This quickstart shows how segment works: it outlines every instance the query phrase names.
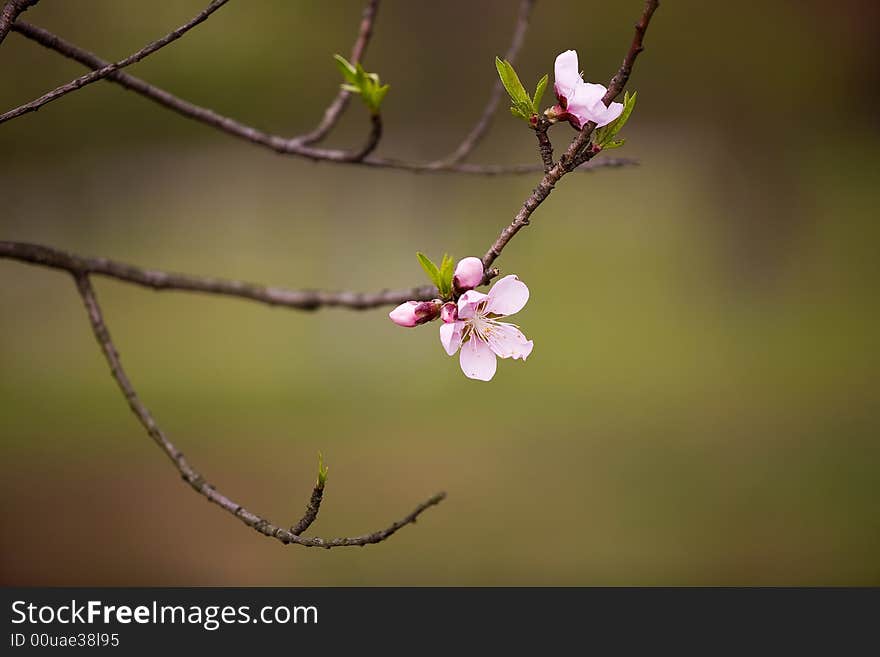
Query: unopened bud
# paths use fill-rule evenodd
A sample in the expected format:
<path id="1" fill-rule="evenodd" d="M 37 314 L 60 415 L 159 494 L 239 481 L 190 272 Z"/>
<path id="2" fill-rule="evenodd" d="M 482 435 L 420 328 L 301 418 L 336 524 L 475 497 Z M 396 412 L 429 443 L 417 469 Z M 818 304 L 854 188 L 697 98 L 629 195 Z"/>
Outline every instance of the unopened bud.
<path id="1" fill-rule="evenodd" d="M 456 293 L 461 293 L 479 286 L 482 282 L 484 275 L 484 271 L 482 262 L 479 258 L 473 257 L 468 257 L 459 261 L 454 272 L 453 285 Z"/>
<path id="2" fill-rule="evenodd" d="M 402 304 L 389 313 L 389 317 L 395 324 L 405 327 L 412 327 L 434 320 L 440 313 L 440 302 L 436 301 L 409 301 Z"/>
<path id="3" fill-rule="evenodd" d="M 444 323 L 454 323 L 458 318 L 457 304 L 453 302 L 447 302 L 442 306 L 440 315 L 441 319 Z"/>

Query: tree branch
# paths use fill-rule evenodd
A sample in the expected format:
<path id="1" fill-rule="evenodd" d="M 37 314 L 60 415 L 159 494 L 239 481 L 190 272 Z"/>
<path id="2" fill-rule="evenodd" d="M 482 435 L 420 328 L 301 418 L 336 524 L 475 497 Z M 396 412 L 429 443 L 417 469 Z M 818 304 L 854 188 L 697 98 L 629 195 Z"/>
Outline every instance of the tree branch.
<path id="1" fill-rule="evenodd" d="M 378 145 L 382 135 L 382 122 L 380 114 L 371 114 L 371 130 L 366 143 L 360 150 L 352 152 L 343 162 L 358 163 L 363 161 Z"/>
<path id="2" fill-rule="evenodd" d="M 427 173 L 442 172 L 482 175 L 520 174 L 541 171 L 543 167 L 536 165 L 481 165 L 458 163 L 449 164 L 438 161 L 421 162 L 379 157 L 371 155 L 359 158 L 352 151 L 311 147 L 301 142 L 298 137 L 288 138 L 264 132 L 207 108 L 191 103 L 124 71 L 113 70 L 106 75 L 106 79 L 144 96 L 177 113 L 205 124 L 238 138 L 270 149 L 278 153 L 299 156 L 316 161 L 324 161 Z M 106 61 L 46 30 L 18 19 L 13 26 L 13 30 L 38 43 L 95 70 L 103 70 L 110 66 Z M 622 158 L 614 160 L 607 160 L 581 170 L 626 166 L 636 164 L 634 160 Z"/>
<path id="3" fill-rule="evenodd" d="M 103 258 L 83 257 L 45 246 L 27 243 L 0 241 L 0 258 L 6 258 L 66 271 L 76 275 L 86 275 L 95 274 L 158 290 L 175 290 L 213 294 L 243 298 L 273 306 L 280 306 L 305 310 L 315 310 L 322 307 L 341 307 L 357 310 L 363 310 L 389 305 L 395 305 L 413 299 L 427 300 L 435 297 L 438 291 L 432 286 L 423 286 L 400 290 L 385 290 L 374 293 L 366 293 L 347 291 L 294 290 L 234 280 L 196 276 L 144 268 Z"/>
<path id="4" fill-rule="evenodd" d="M 40 0 L 8 0 L 0 10 L 0 45 L 2 43 L 11 29 L 18 16 L 29 8 L 36 4 Z"/>
<path id="5" fill-rule="evenodd" d="M 112 73 L 142 60 L 185 34 L 191 29 L 204 21 L 214 12 L 225 4 L 229 0 L 212 0 L 209 6 L 188 22 L 165 36 L 124 59 L 114 63 L 105 65 L 91 72 L 62 85 L 38 98 L 17 108 L 0 115 L 0 124 L 27 113 L 35 111 L 47 104 L 69 93 L 106 77 Z"/>
<path id="6" fill-rule="evenodd" d="M 421 504 L 409 515 L 386 528 L 367 535 L 329 539 L 299 536 L 274 524 L 250 511 L 221 493 L 190 465 L 182 453 L 166 436 L 137 395 L 122 366 L 119 355 L 110 335 L 88 275 L 81 272 L 73 272 L 76 285 L 85 306 L 93 332 L 109 366 L 113 377 L 132 411 L 152 439 L 169 458 L 187 483 L 197 492 L 222 508 L 256 531 L 285 543 L 292 543 L 308 547 L 323 547 L 362 546 L 383 541 L 407 524 L 414 523 L 419 515 L 428 508 L 441 502 L 445 497 L 445 493 L 439 493 Z"/>
<path id="7" fill-rule="evenodd" d="M 491 279 L 490 267 L 513 237 L 524 227 L 529 225 L 531 215 L 550 194 L 559 180 L 565 175 L 579 167 L 582 163 L 599 153 L 591 151 L 589 144 L 590 137 L 597 124 L 593 122 L 588 122 L 572 141 L 558 162 L 547 171 L 537 186 L 525 201 L 511 223 L 502 230 L 498 237 L 482 258 L 485 271 L 484 284 Z M 612 79 L 603 100 L 607 106 L 622 90 L 630 74 L 637 55 L 644 49 L 642 44 L 644 36 L 652 16 L 659 5 L 659 0 L 647 0 L 641 17 L 635 27 L 635 35 L 621 67 Z"/>
<path id="8" fill-rule="evenodd" d="M 429 299 L 437 293 L 431 286 L 401 291 L 385 291 L 374 294 L 287 290 L 238 281 L 197 277 L 141 268 L 101 258 L 85 258 L 35 244 L 0 241 L 0 257 L 67 271 L 72 275 L 89 317 L 91 328 L 110 368 L 112 376 L 139 422 L 193 489 L 258 532 L 283 542 L 312 547 L 362 546 L 383 541 L 446 497 L 441 492 L 419 505 L 411 514 L 381 530 L 360 536 L 329 539 L 301 536 L 317 517 L 323 496 L 324 481 L 320 475 L 303 518 L 288 530 L 275 525 L 241 506 L 221 493 L 194 469 L 159 427 L 151 414 L 140 400 L 126 374 L 107 327 L 89 277 L 98 274 L 157 290 L 170 289 L 210 293 L 244 298 L 268 304 L 307 309 L 329 306 L 363 309 L 415 299 Z M 489 168 L 460 163 L 485 132 L 497 101 L 494 92 L 479 122 L 448 161 L 412 162 L 371 157 L 381 135 L 381 122 L 376 115 L 368 143 L 358 152 L 313 148 L 300 138 L 288 139 L 271 135 L 178 98 L 119 70 L 170 43 L 228 1 L 216 0 L 193 21 L 128 58 L 111 65 L 48 32 L 15 19 L 17 15 L 37 0 L 9 0 L 0 12 L 0 42 L 5 34 L 2 27 L 14 20 L 13 29 L 95 70 L 19 109 L 23 114 L 98 79 L 106 78 L 142 94 L 171 109 L 239 137 L 280 152 L 304 156 L 311 159 L 365 164 L 418 171 L 460 171 L 491 174 L 534 170 L 533 165 Z M 545 174 L 533 192 L 528 196 L 511 224 L 504 229 L 483 258 L 485 283 L 499 272 L 490 266 L 517 232 L 529 223 L 531 216 L 563 176 L 581 167 L 600 151 L 588 143 L 596 124 L 588 122 L 572 141 L 558 162 L 553 164 L 551 146 L 545 130 L 538 137 Z M 620 69 L 611 80 L 604 102 L 608 104 L 623 90 L 642 45 L 650 19 L 660 2 L 648 0 L 631 45 Z M 362 52 L 369 37 L 377 3 L 372 1 L 365 12 L 358 42 Z M 337 114 L 330 112 L 336 101 L 325 112 L 325 119 L 308 137 L 327 129 L 314 140 L 319 139 L 333 127 L 347 100 L 342 99 Z M 518 50 L 532 2 L 524 0 L 512 48 Z M 625 160 L 605 160 L 603 166 L 620 166 Z"/>
<path id="9" fill-rule="evenodd" d="M 290 529 L 291 533 L 298 536 L 303 534 L 311 525 L 317 517 L 323 497 L 324 484 L 319 480 L 315 486 L 303 517 L 294 525 Z"/>

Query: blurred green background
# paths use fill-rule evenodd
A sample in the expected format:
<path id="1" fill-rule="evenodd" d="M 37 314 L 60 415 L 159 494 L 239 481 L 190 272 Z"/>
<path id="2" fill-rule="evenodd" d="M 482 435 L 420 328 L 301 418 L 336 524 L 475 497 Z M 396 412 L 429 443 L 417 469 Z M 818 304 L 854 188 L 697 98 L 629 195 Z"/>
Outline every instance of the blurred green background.
<path id="1" fill-rule="evenodd" d="M 298 519 L 307 501 L 320 449 L 331 467 L 325 502 L 313 532 L 328 537 L 378 530 L 439 489 L 450 498 L 385 543 L 364 549 L 306 550 L 264 539 L 191 492 L 137 423 L 112 382 L 68 275 L 0 259 L 0 522 L 0 580 L 5 584 L 313 585 L 456 584 L 880 584 L 877 303 L 880 5 L 866 0 L 720 3 L 663 2 L 630 82 L 640 100 L 619 155 L 639 158 L 639 168 L 569 176 L 497 263 L 528 283 L 533 297 L 517 320 L 537 346 L 527 363 L 504 361 L 490 385 L 468 380 L 440 348 L 436 324 L 409 331 L 390 324 L 385 310 L 298 312 L 208 296 L 153 292 L 104 279 L 95 282 L 112 334 L 139 393 L 170 437 L 221 491 L 280 524 Z M 376 289 L 424 282 L 413 253 L 481 255 L 539 178 L 434 176 L 311 163 L 274 154 L 180 117 L 110 83 L 98 83 L 0 128 L 0 236 L 166 269 L 301 287 Z M 267 130 L 293 134 L 312 128 L 339 84 L 331 54 L 350 51 L 362 4 L 262 0 L 231 3 L 187 36 L 130 71 L 158 85 Z M 430 159 L 451 151 L 481 111 L 495 74 L 491 59 L 506 49 L 517 5 L 513 1 L 418 3 L 390 0 L 382 6 L 366 62 L 393 86 L 386 101 L 384 155 Z M 529 87 L 564 49 L 576 48 L 588 80 L 608 81 L 627 48 L 642 1 L 583 3 L 539 0 L 518 69 Z M 25 17 L 108 59 L 119 59 L 194 16 L 206 2 L 145 3 L 90 0 L 76 3 L 42 2 Z M 82 68 L 12 33 L 0 49 L 0 109 L 12 108 L 82 73 Z M 532 134 L 503 109 L 472 162 L 538 161 Z M 328 144 L 359 144 L 367 124 L 364 108 L 355 103 Z M 561 125 L 550 134 L 559 150 L 573 133 Z"/>

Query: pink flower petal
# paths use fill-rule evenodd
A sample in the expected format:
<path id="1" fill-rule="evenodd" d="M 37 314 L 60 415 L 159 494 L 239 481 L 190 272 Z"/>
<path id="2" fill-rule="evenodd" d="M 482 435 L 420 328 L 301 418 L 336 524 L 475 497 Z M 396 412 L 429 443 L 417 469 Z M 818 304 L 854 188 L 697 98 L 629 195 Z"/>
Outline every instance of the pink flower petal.
<path id="1" fill-rule="evenodd" d="M 582 83 L 575 90 L 574 97 L 569 101 L 567 111 L 570 120 L 574 116 L 573 124 L 581 130 L 587 121 L 594 121 L 600 128 L 616 119 L 621 113 L 624 106 L 620 103 L 612 103 L 607 107 L 602 100 L 607 90 L 602 84 Z"/>
<path id="2" fill-rule="evenodd" d="M 572 50 L 568 50 L 558 55 L 555 61 L 554 72 L 554 86 L 556 94 L 560 101 L 566 100 L 571 101 L 576 89 L 582 82 L 578 64 L 578 57 L 576 51 Z"/>
<path id="3" fill-rule="evenodd" d="M 562 116 L 570 122 L 572 126 L 579 130 L 583 129 L 583 127 L 590 119 L 590 114 L 582 108 L 575 107 L 565 112 L 566 113 Z"/>
<path id="4" fill-rule="evenodd" d="M 488 295 L 472 290 L 462 295 L 458 301 L 458 315 L 459 319 L 470 319 L 474 317 L 478 305 L 484 300 L 488 298 Z"/>
<path id="5" fill-rule="evenodd" d="M 506 323 L 500 322 L 493 326 L 488 338 L 488 342 L 489 346 L 496 355 L 501 358 L 509 358 L 526 360 L 533 348 L 533 342 L 527 339 L 524 335 L 516 326 Z"/>
<path id="6" fill-rule="evenodd" d="M 460 365 L 463 372 L 468 378 L 487 381 L 492 379 L 496 371 L 497 364 L 495 355 L 486 343 L 472 336 L 469 341 L 462 345 L 460 355 Z"/>
<path id="7" fill-rule="evenodd" d="M 453 356 L 460 346 L 462 341 L 462 335 L 464 326 L 464 322 L 455 322 L 440 325 L 440 337 L 441 343 L 448 355 Z"/>
<path id="8" fill-rule="evenodd" d="M 576 91 L 576 99 L 579 104 L 589 108 L 594 111 L 600 108 L 599 104 L 602 100 L 607 91 L 606 87 L 600 84 L 583 82 Z M 605 107 L 603 102 L 601 108 Z"/>
<path id="9" fill-rule="evenodd" d="M 514 314 L 524 307 L 529 297 L 529 291 L 526 285 L 518 279 L 517 275 L 508 275 L 496 282 L 488 293 L 489 300 L 486 307 L 486 311 L 504 316 Z M 459 316 L 462 316 L 460 299 L 459 304 Z"/>
<path id="10" fill-rule="evenodd" d="M 606 90 L 603 85 L 582 82 L 574 91 L 574 95 L 568 104 L 567 111 L 569 118 L 573 117 L 577 120 L 572 122 L 578 129 L 582 129 L 584 124 L 589 121 L 598 121 L 604 114 L 606 108 L 602 100 Z"/>
<path id="11" fill-rule="evenodd" d="M 613 102 L 601 113 L 596 122 L 598 127 L 601 127 L 617 119 L 621 114 L 624 108 L 623 103 Z"/>

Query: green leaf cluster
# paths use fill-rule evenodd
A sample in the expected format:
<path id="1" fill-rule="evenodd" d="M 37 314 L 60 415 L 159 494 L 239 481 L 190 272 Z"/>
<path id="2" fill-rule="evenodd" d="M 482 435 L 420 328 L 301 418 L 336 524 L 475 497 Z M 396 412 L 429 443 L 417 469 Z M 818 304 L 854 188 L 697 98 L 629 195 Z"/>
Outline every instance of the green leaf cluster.
<path id="1" fill-rule="evenodd" d="M 362 99 L 372 114 L 378 114 L 382 102 L 390 87 L 388 84 L 381 85 L 378 74 L 366 72 L 360 63 L 353 65 L 341 55 L 335 54 L 334 59 L 345 81 L 341 88 L 360 95 Z"/>
<path id="2" fill-rule="evenodd" d="M 603 150 L 617 148 L 621 146 L 625 143 L 624 139 L 615 139 L 618 132 L 622 129 L 629 119 L 636 102 L 637 93 L 635 92 L 630 96 L 628 92 L 625 92 L 623 103 L 624 107 L 620 116 L 614 121 L 596 130 L 594 134 L 593 142 Z"/>
<path id="3" fill-rule="evenodd" d="M 511 112 L 514 116 L 527 120 L 540 113 L 539 107 L 548 83 L 548 76 L 544 75 L 538 83 L 532 97 L 527 93 L 512 65 L 507 61 L 496 57 L 495 64 L 500 78 L 512 101 Z"/>
<path id="4" fill-rule="evenodd" d="M 442 299 L 451 299 L 453 291 L 452 281 L 454 273 L 454 259 L 446 254 L 444 254 L 439 267 L 429 258 L 421 252 L 417 252 L 416 257 L 430 279 L 437 288 Z"/>

